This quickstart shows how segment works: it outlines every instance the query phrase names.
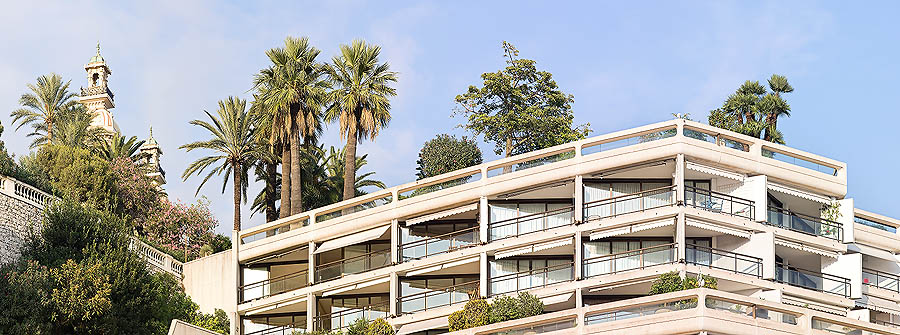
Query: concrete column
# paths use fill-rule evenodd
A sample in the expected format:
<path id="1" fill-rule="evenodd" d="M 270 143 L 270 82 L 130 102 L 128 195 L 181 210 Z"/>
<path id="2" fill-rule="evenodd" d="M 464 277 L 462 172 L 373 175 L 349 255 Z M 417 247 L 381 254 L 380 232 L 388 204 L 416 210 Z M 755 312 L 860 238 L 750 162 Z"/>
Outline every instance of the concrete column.
<path id="1" fill-rule="evenodd" d="M 391 262 L 394 264 L 400 264 L 400 251 L 399 249 L 400 245 L 399 222 L 396 218 L 391 221 L 391 254 Z"/>
<path id="2" fill-rule="evenodd" d="M 843 233 L 843 243 L 852 243 L 855 241 L 854 224 L 854 200 L 851 198 L 847 198 L 842 200 L 838 200 L 840 217 L 838 218 L 837 222 L 841 224 Z"/>
<path id="3" fill-rule="evenodd" d="M 677 248 L 676 259 L 680 261 L 686 259 L 685 255 L 686 245 L 686 227 L 685 216 L 683 212 L 682 212 L 677 215 L 676 228 L 676 232 L 675 241 Z"/>
<path id="4" fill-rule="evenodd" d="M 583 292 L 581 288 L 575 290 L 575 303 L 575 307 L 580 309 L 580 308 L 584 306 L 583 299 Z"/>
<path id="5" fill-rule="evenodd" d="M 748 193 L 748 200 L 753 200 L 755 209 L 754 220 L 758 222 L 763 222 L 767 221 L 768 211 L 768 202 L 767 175 L 759 175 L 746 178 L 744 183 Z"/>
<path id="6" fill-rule="evenodd" d="M 316 302 L 316 295 L 313 293 L 307 293 L 307 309 L 306 314 L 307 328 L 307 332 L 311 332 L 315 331 L 315 316 L 317 315 Z"/>
<path id="7" fill-rule="evenodd" d="M 391 272 L 390 276 L 389 299 L 390 302 L 389 307 L 389 315 L 394 316 L 398 316 L 399 314 L 398 306 L 399 290 L 400 285 L 399 282 L 399 275 L 395 272 Z"/>
<path id="8" fill-rule="evenodd" d="M 762 279 L 774 280 L 776 275 L 776 269 L 774 236 L 774 232 L 766 232 L 751 235 L 748 249 L 754 251 L 754 255 L 761 258 L 762 266 Z"/>
<path id="9" fill-rule="evenodd" d="M 583 176 L 578 174 L 575 178 L 574 188 L 575 186 L 574 195 L 574 215 L 576 223 L 580 223 L 584 222 L 584 216 L 583 218 L 584 210 L 584 199 Z"/>
<path id="10" fill-rule="evenodd" d="M 484 297 L 487 297 L 489 294 L 488 287 L 489 289 L 489 266 L 487 254 L 483 251 L 480 255 L 479 272 L 479 294 Z"/>
<path id="11" fill-rule="evenodd" d="M 583 253 L 582 236 L 582 231 L 577 231 L 574 236 L 573 244 L 575 249 L 574 266 L 575 280 L 580 280 L 583 276 L 583 261 L 584 257 Z"/>
<path id="12" fill-rule="evenodd" d="M 315 253 L 316 244 L 314 241 L 310 241 L 308 245 L 308 280 L 311 286 L 316 282 L 315 271 L 316 264 L 314 251 Z"/>
<path id="13" fill-rule="evenodd" d="M 822 267 L 821 272 L 827 274 L 849 279 L 850 288 L 847 292 L 852 300 L 862 298 L 862 254 L 858 253 L 840 255 L 837 259 L 821 256 Z"/>
<path id="14" fill-rule="evenodd" d="M 233 285 L 233 289 L 231 291 L 233 295 L 234 309 L 230 312 L 231 334 L 241 334 L 241 325 L 240 316 L 237 311 L 237 305 L 239 304 L 238 297 L 238 290 L 241 284 L 242 279 L 239 260 L 240 238 L 240 234 L 238 230 L 233 230 L 231 239 L 232 243 L 232 247 L 231 251 L 232 257 L 232 269 L 234 272 L 234 281 L 225 285 Z"/>
<path id="15" fill-rule="evenodd" d="M 489 223 L 490 218 L 488 200 L 486 196 L 481 196 L 479 204 L 479 235 L 481 243 L 488 243 Z"/>
<path id="16" fill-rule="evenodd" d="M 674 184 L 676 187 L 676 195 L 675 199 L 676 203 L 680 203 L 683 204 L 685 199 L 684 192 L 684 181 L 685 159 L 684 154 L 677 154 L 676 159 L 675 173 L 674 180 Z"/>

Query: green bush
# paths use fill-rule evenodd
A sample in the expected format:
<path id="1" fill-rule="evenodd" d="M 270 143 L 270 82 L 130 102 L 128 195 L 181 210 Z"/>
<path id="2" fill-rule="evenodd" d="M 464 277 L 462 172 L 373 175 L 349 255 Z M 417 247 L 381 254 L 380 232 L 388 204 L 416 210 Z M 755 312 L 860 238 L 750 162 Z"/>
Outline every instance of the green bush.
<path id="1" fill-rule="evenodd" d="M 490 305 L 482 298 L 478 297 L 478 298 L 471 299 L 467 302 L 462 310 L 455 312 L 448 317 L 449 328 L 450 332 L 486 325 L 491 323 L 490 317 L 491 319 Z"/>
<path id="2" fill-rule="evenodd" d="M 521 318 L 539 315 L 544 312 L 544 305 L 542 301 L 537 297 L 527 292 L 519 292 L 518 299 L 519 313 Z"/>
<path id="3" fill-rule="evenodd" d="M 667 293 L 696 288 L 698 287 L 698 282 L 697 277 L 690 277 L 682 278 L 678 272 L 673 271 L 667 273 L 661 274 L 653 283 L 648 294 L 651 295 Z M 703 287 L 706 288 L 717 289 L 717 279 L 708 275 L 703 275 L 703 277 L 705 282 Z"/>
<path id="4" fill-rule="evenodd" d="M 226 313 L 221 309 L 215 309 L 213 314 L 196 313 L 193 320 L 190 323 L 208 330 L 217 332 L 221 334 L 230 334 L 229 319 Z"/>
<path id="5" fill-rule="evenodd" d="M 378 318 L 368 324 L 365 331 L 365 335 L 392 335 L 396 333 L 393 328 L 388 322 L 381 318 Z"/>
<path id="6" fill-rule="evenodd" d="M 354 321 L 347 329 L 346 335 L 365 335 L 366 331 L 368 327 L 369 321 L 361 318 Z"/>
<path id="7" fill-rule="evenodd" d="M 491 323 L 503 322 L 510 320 L 517 319 L 522 317 L 518 299 L 514 298 L 511 296 L 501 296 L 493 299 L 493 300 L 490 306 L 490 319 Z"/>

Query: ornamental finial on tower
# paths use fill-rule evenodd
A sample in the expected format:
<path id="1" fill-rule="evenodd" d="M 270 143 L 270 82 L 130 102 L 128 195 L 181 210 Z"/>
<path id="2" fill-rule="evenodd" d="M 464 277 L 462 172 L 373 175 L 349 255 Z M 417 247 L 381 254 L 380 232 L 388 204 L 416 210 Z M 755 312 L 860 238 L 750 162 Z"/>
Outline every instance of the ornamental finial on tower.
<path id="1" fill-rule="evenodd" d="M 101 62 L 105 62 L 105 61 L 101 55 L 100 52 L 100 42 L 98 41 L 96 48 L 97 48 L 97 52 L 95 56 L 92 57 L 89 63 Z"/>

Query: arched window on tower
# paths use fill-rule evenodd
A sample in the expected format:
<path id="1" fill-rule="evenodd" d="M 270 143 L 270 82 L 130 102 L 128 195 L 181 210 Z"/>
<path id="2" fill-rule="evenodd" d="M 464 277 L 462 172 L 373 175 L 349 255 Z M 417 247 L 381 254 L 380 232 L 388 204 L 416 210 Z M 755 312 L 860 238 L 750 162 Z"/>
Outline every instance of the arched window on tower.
<path id="1" fill-rule="evenodd" d="M 94 73 L 92 77 L 92 86 L 99 86 L 99 75 L 98 73 Z"/>

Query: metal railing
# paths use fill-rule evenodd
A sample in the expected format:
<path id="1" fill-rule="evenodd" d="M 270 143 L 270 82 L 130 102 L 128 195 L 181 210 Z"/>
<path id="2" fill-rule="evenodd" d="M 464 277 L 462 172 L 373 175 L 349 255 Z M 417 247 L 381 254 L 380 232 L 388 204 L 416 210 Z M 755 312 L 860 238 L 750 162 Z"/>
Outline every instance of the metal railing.
<path id="1" fill-rule="evenodd" d="M 792 212 L 781 208 L 769 206 L 768 213 L 767 224 L 803 233 L 820 236 L 839 241 L 842 241 L 843 233 L 842 224 L 829 220 Z"/>
<path id="2" fill-rule="evenodd" d="M 621 215 L 674 205 L 674 186 L 666 186 L 658 188 L 625 195 L 618 196 L 600 200 L 588 202 L 583 205 L 584 222 L 613 217 Z"/>
<path id="3" fill-rule="evenodd" d="M 588 258 L 583 260 L 582 276 L 585 278 L 631 270 L 672 263 L 676 262 L 677 244 L 672 243 L 606 255 Z"/>
<path id="4" fill-rule="evenodd" d="M 685 258 L 686 263 L 696 265 L 725 270 L 731 272 L 754 276 L 758 278 L 762 278 L 762 259 L 757 257 L 750 256 L 723 250 L 691 244 L 686 245 Z"/>
<path id="5" fill-rule="evenodd" d="M 478 279 L 473 281 L 467 282 L 451 286 L 418 293 L 398 298 L 399 308 L 400 313 L 407 314 L 445 306 L 467 302 L 469 299 L 469 293 L 478 289 L 479 283 Z"/>
<path id="6" fill-rule="evenodd" d="M 346 275 L 355 274 L 377 269 L 391 265 L 390 254 L 390 250 L 386 249 L 365 254 L 318 265 L 315 268 L 315 282 L 317 283 L 342 277 Z"/>
<path id="7" fill-rule="evenodd" d="M 845 297 L 849 296 L 850 283 L 849 279 L 833 275 L 785 266 L 781 263 L 776 263 L 776 281 L 782 283 L 813 290 L 840 295 Z"/>
<path id="8" fill-rule="evenodd" d="M 308 286 L 309 280 L 308 270 L 304 270 L 284 275 L 245 285 L 239 287 L 239 301 L 242 303 L 258 299 L 264 298 L 281 293 L 296 289 L 302 288 Z"/>
<path id="9" fill-rule="evenodd" d="M 302 322 L 297 324 L 292 324 L 275 326 L 260 330 L 246 333 L 243 335 L 291 335 L 302 334 L 306 332 L 306 326 Z"/>
<path id="10" fill-rule="evenodd" d="M 754 220 L 754 201 L 732 196 L 727 194 L 698 188 L 689 186 L 685 186 L 685 205 L 713 212 L 726 214 Z"/>
<path id="11" fill-rule="evenodd" d="M 414 260 L 449 252 L 469 247 L 474 246 L 480 243 L 479 232 L 479 226 L 473 227 L 430 237 L 404 244 L 399 247 L 402 262 Z"/>
<path id="12" fill-rule="evenodd" d="M 867 268 L 863 268 L 862 279 L 863 284 L 877 287 L 893 291 L 900 293 L 900 276 L 893 274 Z"/>
<path id="13" fill-rule="evenodd" d="M 547 211 L 494 222 L 489 223 L 489 241 L 493 241 L 521 236 L 527 234 L 545 231 L 550 229 L 574 224 L 574 205 Z"/>
<path id="14" fill-rule="evenodd" d="M 373 320 L 380 318 L 386 318 L 389 314 L 389 307 L 390 301 L 386 301 L 356 308 L 349 308 L 339 311 L 314 317 L 314 329 L 327 331 L 332 330 L 337 330 L 345 328 L 349 326 L 358 319 Z"/>
<path id="15" fill-rule="evenodd" d="M 495 295 L 515 292 L 542 287 L 558 283 L 570 281 L 574 280 L 574 262 L 570 262 L 562 264 L 499 276 L 490 280 L 490 295 Z"/>
<path id="16" fill-rule="evenodd" d="M 592 325 L 615 321 L 628 319 L 670 312 L 697 308 L 698 302 L 696 298 L 692 298 L 658 303 L 655 303 L 623 309 L 594 314 L 589 314 L 585 316 L 585 325 Z"/>
<path id="17" fill-rule="evenodd" d="M 879 325 L 881 325 L 894 328 L 900 328 L 900 324 L 894 323 L 887 321 L 880 320 L 876 320 L 872 322 Z"/>

